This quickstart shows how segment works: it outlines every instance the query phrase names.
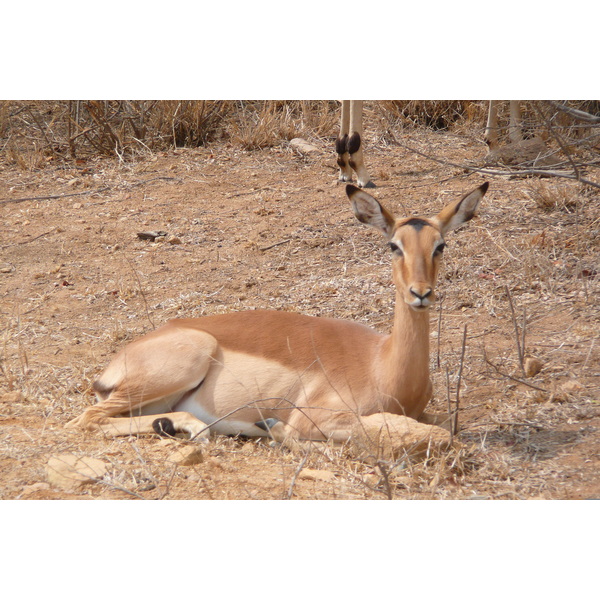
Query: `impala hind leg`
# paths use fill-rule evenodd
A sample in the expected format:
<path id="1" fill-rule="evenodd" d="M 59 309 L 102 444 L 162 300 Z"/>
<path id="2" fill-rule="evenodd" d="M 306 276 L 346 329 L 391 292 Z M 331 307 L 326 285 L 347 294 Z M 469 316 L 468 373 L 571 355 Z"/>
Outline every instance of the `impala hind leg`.
<path id="1" fill-rule="evenodd" d="M 180 327 L 172 322 L 125 347 L 112 361 L 94 385 L 99 402 L 68 423 L 66 427 L 99 430 L 113 436 L 162 432 L 155 425 L 156 420 L 167 419 L 172 424 L 168 431 L 181 431 L 193 437 L 207 437 L 209 432 L 205 423 L 188 412 L 171 412 L 174 406 L 195 394 L 213 364 L 213 358 L 217 350 L 217 343 L 214 337 L 204 332 Z"/>

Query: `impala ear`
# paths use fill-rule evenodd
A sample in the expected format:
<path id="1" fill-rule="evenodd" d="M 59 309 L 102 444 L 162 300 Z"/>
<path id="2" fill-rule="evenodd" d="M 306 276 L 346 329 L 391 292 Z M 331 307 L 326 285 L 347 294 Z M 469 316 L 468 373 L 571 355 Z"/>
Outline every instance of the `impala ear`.
<path id="1" fill-rule="evenodd" d="M 486 182 L 459 200 L 452 203 L 445 207 L 433 220 L 437 222 L 440 228 L 442 235 L 457 228 L 473 218 L 479 203 L 489 187 L 489 183 Z"/>
<path id="2" fill-rule="evenodd" d="M 393 234 L 396 220 L 393 215 L 378 202 L 373 196 L 350 184 L 346 186 L 346 192 L 351 202 L 354 214 L 359 221 L 375 228 L 382 232 L 389 240 Z"/>

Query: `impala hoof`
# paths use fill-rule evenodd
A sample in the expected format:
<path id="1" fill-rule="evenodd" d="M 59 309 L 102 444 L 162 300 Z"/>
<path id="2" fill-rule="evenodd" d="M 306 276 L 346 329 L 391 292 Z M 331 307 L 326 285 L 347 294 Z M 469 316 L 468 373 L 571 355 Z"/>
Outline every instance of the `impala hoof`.
<path id="1" fill-rule="evenodd" d="M 263 430 L 268 432 L 270 430 L 274 427 L 280 422 L 278 419 L 274 418 L 269 418 L 264 420 L 256 422 L 255 425 Z"/>
<path id="2" fill-rule="evenodd" d="M 172 421 L 168 418 L 162 417 L 155 420 L 152 424 L 153 429 L 159 436 L 164 437 L 173 437 L 176 435 L 176 431 Z"/>

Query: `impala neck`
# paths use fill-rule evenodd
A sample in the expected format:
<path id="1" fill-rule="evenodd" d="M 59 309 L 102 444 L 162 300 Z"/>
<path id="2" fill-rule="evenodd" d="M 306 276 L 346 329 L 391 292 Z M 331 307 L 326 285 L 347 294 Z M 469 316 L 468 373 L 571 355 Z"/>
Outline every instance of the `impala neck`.
<path id="1" fill-rule="evenodd" d="M 397 292 L 396 297 L 393 331 L 382 346 L 382 358 L 385 366 L 382 384 L 382 391 L 389 396 L 392 404 L 401 403 L 407 416 L 412 416 L 413 410 L 420 406 L 430 389 L 429 366 L 429 333 L 430 319 L 429 310 L 415 311 L 406 304 L 401 294 Z M 390 412 L 402 412 L 393 406 L 389 406 Z"/>

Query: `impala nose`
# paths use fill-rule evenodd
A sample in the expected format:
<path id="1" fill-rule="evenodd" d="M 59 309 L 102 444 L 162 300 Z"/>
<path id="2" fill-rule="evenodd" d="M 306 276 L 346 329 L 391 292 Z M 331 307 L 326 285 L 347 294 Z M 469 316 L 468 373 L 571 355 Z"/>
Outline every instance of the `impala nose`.
<path id="1" fill-rule="evenodd" d="M 421 306 L 428 306 L 431 302 L 433 290 L 429 287 L 424 289 L 424 293 L 421 293 L 414 288 L 410 286 L 410 291 L 411 295 L 415 297 L 415 301 L 410 304 L 417 307 Z"/>

